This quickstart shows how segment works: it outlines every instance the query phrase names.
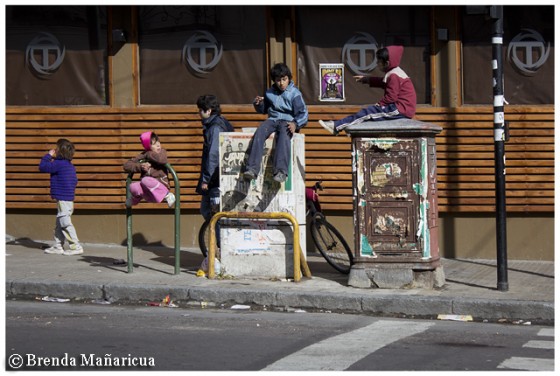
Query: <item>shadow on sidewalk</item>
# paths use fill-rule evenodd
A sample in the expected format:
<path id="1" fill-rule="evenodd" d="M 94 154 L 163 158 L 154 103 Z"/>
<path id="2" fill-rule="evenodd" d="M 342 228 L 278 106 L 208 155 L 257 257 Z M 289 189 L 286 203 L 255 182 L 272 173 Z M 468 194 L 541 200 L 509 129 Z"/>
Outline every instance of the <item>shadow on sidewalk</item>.
<path id="1" fill-rule="evenodd" d="M 29 238 L 19 238 L 5 243 L 8 245 L 18 245 L 23 246 L 27 248 L 38 249 L 45 249 L 49 247 L 50 245 L 46 243 L 42 242 L 38 242 Z"/>

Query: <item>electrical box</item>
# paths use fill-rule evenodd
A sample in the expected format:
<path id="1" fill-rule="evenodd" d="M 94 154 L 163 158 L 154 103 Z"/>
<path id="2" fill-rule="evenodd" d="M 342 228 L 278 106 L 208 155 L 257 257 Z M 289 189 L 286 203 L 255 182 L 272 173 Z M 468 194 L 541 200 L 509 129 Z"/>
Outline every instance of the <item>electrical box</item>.
<path id="1" fill-rule="evenodd" d="M 390 288 L 413 287 L 418 284 L 417 278 L 421 273 L 438 271 L 437 278 L 427 285 L 441 285 L 441 271 L 438 240 L 437 178 L 435 134 L 442 130 L 438 126 L 409 119 L 400 119 L 388 121 L 367 122 L 346 128 L 346 132 L 352 136 L 353 164 L 355 251 L 355 261 L 350 274 L 350 285 L 356 284 L 360 287 L 386 287 Z"/>

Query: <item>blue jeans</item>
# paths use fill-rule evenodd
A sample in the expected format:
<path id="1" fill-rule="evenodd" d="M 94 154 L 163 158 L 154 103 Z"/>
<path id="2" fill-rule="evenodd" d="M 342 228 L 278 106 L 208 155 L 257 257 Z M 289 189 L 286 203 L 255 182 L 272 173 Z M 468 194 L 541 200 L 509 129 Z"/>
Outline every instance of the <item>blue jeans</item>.
<path id="1" fill-rule="evenodd" d="M 277 120 L 267 119 L 260 125 L 253 136 L 246 167 L 246 169 L 254 172 L 258 175 L 261 165 L 265 142 L 272 133 L 276 132 L 275 141 L 275 150 L 273 159 L 274 165 L 273 174 L 281 172 L 287 175 L 290 159 L 290 143 L 292 135 L 287 126 L 288 122 L 284 120 Z"/>
<path id="2" fill-rule="evenodd" d="M 211 188 L 207 194 L 202 195 L 200 207 L 200 212 L 203 217 L 205 221 L 209 221 L 214 213 L 212 209 L 213 201 L 219 204 L 220 196 L 219 188 Z M 217 246 L 220 247 L 220 227 L 219 220 L 216 224 L 216 234 Z"/>

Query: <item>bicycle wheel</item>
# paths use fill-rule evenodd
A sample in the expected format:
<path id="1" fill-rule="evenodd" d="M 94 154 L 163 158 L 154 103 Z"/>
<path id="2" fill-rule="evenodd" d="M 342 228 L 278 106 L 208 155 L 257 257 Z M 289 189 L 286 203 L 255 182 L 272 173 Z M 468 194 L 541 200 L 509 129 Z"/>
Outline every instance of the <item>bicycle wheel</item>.
<path id="1" fill-rule="evenodd" d="M 328 263 L 338 271 L 344 274 L 349 274 L 353 261 L 353 256 L 349 247 L 345 240 L 337 229 L 333 225 L 329 223 L 323 215 L 316 215 L 311 222 L 311 235 L 316 246 Z"/>
<path id="2" fill-rule="evenodd" d="M 198 235 L 198 238 L 200 250 L 204 257 L 206 257 L 208 253 L 208 245 L 210 241 L 210 230 L 209 225 L 210 221 L 205 221 L 200 228 Z"/>

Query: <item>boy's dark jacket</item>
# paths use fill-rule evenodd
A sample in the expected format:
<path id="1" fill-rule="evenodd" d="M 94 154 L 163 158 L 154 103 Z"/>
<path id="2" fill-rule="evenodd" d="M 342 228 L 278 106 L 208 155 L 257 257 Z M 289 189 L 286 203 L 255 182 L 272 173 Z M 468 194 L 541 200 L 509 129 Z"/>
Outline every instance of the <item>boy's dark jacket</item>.
<path id="1" fill-rule="evenodd" d="M 201 165 L 201 171 L 196 190 L 198 194 L 204 195 L 208 194 L 208 191 L 202 191 L 201 187 L 202 183 L 208 184 L 209 190 L 213 188 L 219 187 L 219 133 L 224 132 L 233 132 L 234 129 L 227 119 L 218 115 L 212 115 L 207 119 L 202 119 L 204 141 Z"/>
<path id="2" fill-rule="evenodd" d="M 387 48 L 389 55 L 389 66 L 384 77 L 369 77 L 369 85 L 372 87 L 379 87 L 384 88 L 384 96 L 377 104 L 385 106 L 393 102 L 401 114 L 409 118 L 414 117 L 416 110 L 416 93 L 412 81 L 404 71 L 399 67 L 404 50 L 404 46 L 388 46 Z"/>

